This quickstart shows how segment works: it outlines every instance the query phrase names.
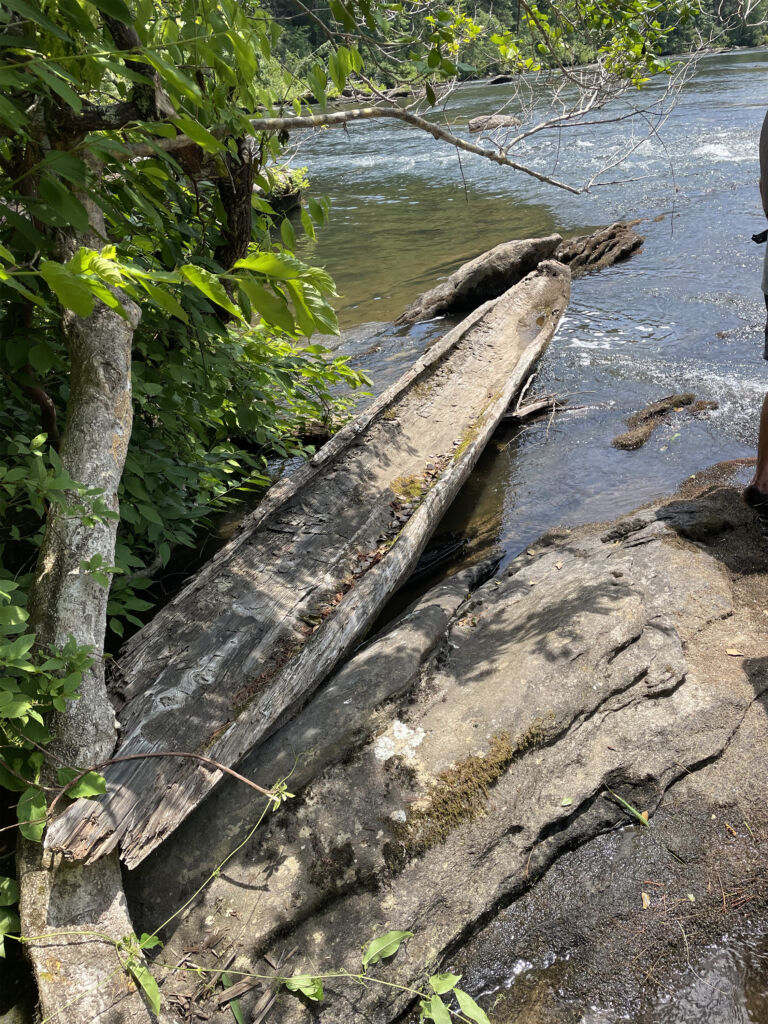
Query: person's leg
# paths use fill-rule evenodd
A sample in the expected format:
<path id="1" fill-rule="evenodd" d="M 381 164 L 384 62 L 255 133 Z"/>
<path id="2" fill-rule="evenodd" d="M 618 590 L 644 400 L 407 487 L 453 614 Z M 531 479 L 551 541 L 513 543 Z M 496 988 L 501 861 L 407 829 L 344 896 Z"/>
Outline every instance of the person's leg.
<path id="1" fill-rule="evenodd" d="M 751 487 L 755 487 L 768 503 L 768 393 L 763 400 L 763 407 L 760 413 L 760 429 L 758 433 L 758 461 L 755 467 L 755 474 L 752 479 Z"/>
<path id="2" fill-rule="evenodd" d="M 744 498 L 748 504 L 757 510 L 764 516 L 768 517 L 768 393 L 765 394 L 760 415 L 756 464 L 753 479 L 743 493 Z M 762 285 L 766 310 L 765 338 L 764 359 L 768 360 L 768 247 L 767 245 L 764 263 Z"/>

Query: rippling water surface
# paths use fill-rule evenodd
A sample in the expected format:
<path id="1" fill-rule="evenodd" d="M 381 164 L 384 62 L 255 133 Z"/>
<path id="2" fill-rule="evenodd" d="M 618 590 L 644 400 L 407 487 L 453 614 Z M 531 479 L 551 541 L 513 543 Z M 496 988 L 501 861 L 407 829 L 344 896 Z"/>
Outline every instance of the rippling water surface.
<path id="1" fill-rule="evenodd" d="M 304 141 L 297 160 L 307 165 L 315 190 L 332 197 L 332 222 L 315 244 L 306 243 L 305 255 L 330 270 L 343 293 L 338 307 L 345 334 L 342 348 L 372 375 L 377 391 L 398 376 L 445 325 L 438 322 L 397 331 L 389 323 L 412 299 L 467 259 L 502 241 L 557 231 L 572 235 L 619 218 L 643 217 L 644 250 L 625 264 L 574 282 L 571 305 L 540 368 L 536 388 L 565 395 L 578 410 L 512 435 L 498 434 L 439 531 L 468 538 L 470 554 L 498 553 L 509 559 L 549 526 L 609 518 L 673 489 L 689 475 L 718 461 L 754 454 L 757 409 L 768 382 L 762 357 L 763 302 L 759 288 L 762 249 L 749 239 L 764 223 L 757 187 L 757 141 L 765 107 L 761 97 L 768 66 L 768 53 L 746 51 L 703 59 L 658 137 L 643 143 L 611 176 L 634 180 L 577 197 L 465 153 L 459 163 L 454 149 L 396 123 L 362 124 L 318 134 Z M 548 139 L 538 135 L 515 156 L 578 185 L 626 147 L 631 128 L 613 124 Z M 691 391 L 720 405 L 705 421 L 676 415 L 638 452 L 618 452 L 610 443 L 632 410 L 673 391 Z M 458 132 L 470 117 L 496 109 L 505 99 L 505 86 L 468 85 L 452 98 L 446 113 Z"/>

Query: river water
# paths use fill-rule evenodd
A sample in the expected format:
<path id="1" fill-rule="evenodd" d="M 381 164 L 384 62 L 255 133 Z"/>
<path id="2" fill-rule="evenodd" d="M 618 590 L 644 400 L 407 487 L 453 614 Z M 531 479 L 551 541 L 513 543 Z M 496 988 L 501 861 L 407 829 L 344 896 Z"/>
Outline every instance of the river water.
<path id="1" fill-rule="evenodd" d="M 419 294 L 467 260 L 501 241 L 548 233 L 579 234 L 616 219 L 643 218 L 644 249 L 628 262 L 574 282 L 571 304 L 539 369 L 535 390 L 567 395 L 576 410 L 516 431 L 498 432 L 437 533 L 437 547 L 448 537 L 467 542 L 460 557 L 498 556 L 508 562 L 547 528 L 612 518 L 658 496 L 673 492 L 686 478 L 718 462 L 753 456 L 759 405 L 768 386 L 767 364 L 762 361 L 764 309 L 760 287 L 762 249 L 749 238 L 765 224 L 758 193 L 757 139 L 764 114 L 768 52 L 744 51 L 702 59 L 658 137 L 642 144 L 613 176 L 633 180 L 576 197 L 482 160 L 455 151 L 397 123 L 366 124 L 307 137 L 296 162 L 307 165 L 315 191 L 332 197 L 332 222 L 316 243 L 304 242 L 304 257 L 329 269 L 343 294 L 337 306 L 345 336 L 338 348 L 369 373 L 377 393 L 407 368 L 429 339 L 445 331 L 445 321 L 395 331 L 390 321 Z M 764 993 L 768 990 L 763 941 L 744 940 L 713 946 L 699 966 L 700 984 L 681 979 L 672 998 L 650 1006 L 642 1021 L 674 1024 L 768 1022 Z M 626 145 L 628 128 L 612 124 L 562 138 L 537 138 L 514 156 L 579 185 Z M 629 413 L 669 393 L 689 391 L 719 404 L 705 420 L 675 413 L 639 451 L 623 452 L 610 446 Z M 505 100 L 504 87 L 477 84 L 463 88 L 449 102 L 446 115 L 455 124 L 497 109 Z M 515 983 L 516 965 L 501 963 L 483 979 L 488 991 Z M 713 983 L 722 997 L 711 999 Z"/>
<path id="2" fill-rule="evenodd" d="M 616 219 L 640 217 L 645 249 L 625 264 L 574 282 L 571 304 L 539 369 L 536 389 L 566 395 L 578 410 L 514 433 L 498 434 L 438 532 L 437 545 L 445 535 L 468 540 L 470 557 L 495 553 L 508 560 L 550 526 L 608 519 L 675 488 L 688 476 L 718 461 L 754 455 L 757 412 L 768 378 L 762 357 L 764 310 L 760 289 L 762 249 L 749 238 L 765 223 L 758 194 L 757 140 L 765 109 L 762 85 L 768 69 L 768 52 L 746 51 L 703 58 L 658 137 L 644 143 L 609 178 L 638 179 L 576 196 L 466 153 L 458 160 L 454 149 L 397 123 L 367 123 L 315 134 L 302 143 L 296 162 L 308 165 L 313 190 L 332 199 L 332 220 L 316 244 L 304 242 L 303 256 L 331 271 L 342 295 L 337 307 L 345 334 L 341 348 L 371 375 L 377 392 L 398 376 L 423 349 L 426 340 L 446 330 L 445 321 L 395 331 L 389 322 L 411 301 L 466 260 L 503 241 L 548 233 L 579 234 Z M 611 123 L 558 138 L 535 137 L 514 156 L 578 186 L 626 146 L 632 128 Z M 689 391 L 720 404 L 706 421 L 674 415 L 640 451 L 625 452 L 610 447 L 630 412 L 669 393 Z M 464 87 L 450 101 L 445 112 L 459 133 L 470 117 L 496 110 L 505 100 L 505 87 L 477 84 Z"/>

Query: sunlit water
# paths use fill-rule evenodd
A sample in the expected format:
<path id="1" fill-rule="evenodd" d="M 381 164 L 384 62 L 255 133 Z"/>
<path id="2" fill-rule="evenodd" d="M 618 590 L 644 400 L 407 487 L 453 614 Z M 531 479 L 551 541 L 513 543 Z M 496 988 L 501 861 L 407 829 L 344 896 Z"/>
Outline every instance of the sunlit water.
<path id="1" fill-rule="evenodd" d="M 609 178 L 640 179 L 575 196 L 465 153 L 459 163 L 454 149 L 397 123 L 364 123 L 306 138 L 296 160 L 308 166 L 314 190 L 332 197 L 332 223 L 303 252 L 333 273 L 342 294 L 338 307 L 345 335 L 341 348 L 372 376 L 377 392 L 397 377 L 423 349 L 426 340 L 446 329 L 440 322 L 395 331 L 388 322 L 419 294 L 467 260 L 501 241 L 558 231 L 571 235 L 620 218 L 643 217 L 644 250 L 625 264 L 575 282 L 570 306 L 538 372 L 536 389 L 565 395 L 580 409 L 510 436 L 498 435 L 438 532 L 467 537 L 470 554 L 496 553 L 510 559 L 549 526 L 610 518 L 677 487 L 688 476 L 718 461 L 753 455 L 757 410 L 768 381 L 762 357 L 764 309 L 759 287 L 762 251 L 749 237 L 765 223 L 758 195 L 757 139 L 765 108 L 762 98 L 768 53 L 753 51 L 705 58 L 658 137 L 642 144 Z M 611 124 L 558 139 L 537 137 L 514 156 L 578 186 L 625 146 L 630 128 Z M 706 421 L 676 415 L 639 451 L 623 453 L 609 444 L 632 410 L 676 390 L 720 403 Z M 470 85 L 454 96 L 446 112 L 458 132 L 470 117 L 496 109 L 504 100 L 505 86 Z"/>
<path id="2" fill-rule="evenodd" d="M 754 455 L 758 407 L 768 386 L 768 372 L 762 359 L 764 308 L 759 286 L 763 251 L 749 237 L 765 225 L 758 193 L 757 141 L 767 102 L 768 53 L 751 51 L 703 59 L 658 139 L 643 144 L 612 177 L 639 179 L 576 197 L 473 157 L 456 155 L 452 149 L 397 124 L 366 124 L 307 138 L 297 161 L 308 166 L 315 190 L 332 197 L 333 222 L 304 254 L 333 273 L 343 295 L 338 305 L 345 336 L 340 347 L 373 377 L 376 392 L 396 378 L 446 325 L 439 322 L 394 331 L 389 322 L 420 293 L 472 257 L 502 241 L 557 231 L 573 235 L 616 219 L 643 217 L 644 250 L 625 264 L 574 282 L 571 304 L 538 371 L 536 390 L 566 395 L 576 410 L 514 433 L 498 432 L 437 533 L 467 539 L 464 558 L 493 553 L 508 561 L 550 526 L 608 519 L 673 490 L 689 476 L 719 461 Z M 765 943 L 745 940 L 712 948 L 701 960 L 696 978 L 681 978 L 668 1002 L 652 1007 L 643 1022 L 738 1024 L 768 1021 Z M 515 156 L 579 185 L 626 143 L 625 131 L 613 125 L 560 139 L 538 140 Z M 622 452 L 610 446 L 630 412 L 668 393 L 687 391 L 720 404 L 705 420 L 675 414 L 640 451 Z M 505 88 L 473 84 L 454 97 L 447 111 L 455 123 L 495 109 L 503 102 Z M 510 960 L 508 982 L 514 981 L 516 966 Z"/>

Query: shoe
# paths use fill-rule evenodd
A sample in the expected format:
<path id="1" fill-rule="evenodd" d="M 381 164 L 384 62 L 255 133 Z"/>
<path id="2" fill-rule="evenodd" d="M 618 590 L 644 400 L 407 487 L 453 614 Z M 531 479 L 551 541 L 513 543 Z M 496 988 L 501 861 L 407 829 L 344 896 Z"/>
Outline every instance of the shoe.
<path id="1" fill-rule="evenodd" d="M 751 507 L 756 509 L 762 506 L 768 507 L 768 494 L 761 491 L 753 484 L 749 484 L 742 493 L 743 500 Z"/>
<path id="2" fill-rule="evenodd" d="M 741 494 L 745 502 L 762 517 L 768 517 L 768 493 L 761 492 L 754 484 L 749 484 Z"/>
<path id="3" fill-rule="evenodd" d="M 762 492 L 752 484 L 749 484 L 742 493 L 743 500 L 752 508 L 756 516 L 758 528 L 762 538 L 762 547 L 765 553 L 768 554 L 768 494 Z"/>

